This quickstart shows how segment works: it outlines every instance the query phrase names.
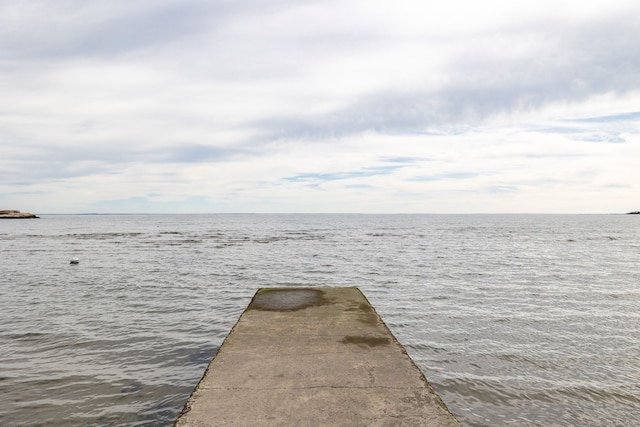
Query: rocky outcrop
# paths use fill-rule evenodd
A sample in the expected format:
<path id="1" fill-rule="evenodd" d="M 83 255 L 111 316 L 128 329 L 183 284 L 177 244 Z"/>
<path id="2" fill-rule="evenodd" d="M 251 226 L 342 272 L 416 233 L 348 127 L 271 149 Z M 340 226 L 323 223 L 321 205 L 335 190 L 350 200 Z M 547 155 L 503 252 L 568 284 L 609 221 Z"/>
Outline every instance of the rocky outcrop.
<path id="1" fill-rule="evenodd" d="M 34 214 L 29 213 L 25 212 L 21 212 L 18 210 L 0 210 L 0 219 L 5 218 L 13 219 L 32 218 L 40 218 Z"/>

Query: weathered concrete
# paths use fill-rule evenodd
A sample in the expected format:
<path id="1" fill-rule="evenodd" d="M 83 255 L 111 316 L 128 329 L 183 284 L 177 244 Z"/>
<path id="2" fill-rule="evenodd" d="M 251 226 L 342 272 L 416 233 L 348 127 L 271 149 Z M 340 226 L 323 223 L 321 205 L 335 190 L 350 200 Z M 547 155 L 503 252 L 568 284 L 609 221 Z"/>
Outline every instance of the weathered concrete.
<path id="1" fill-rule="evenodd" d="M 275 425 L 310 426 L 459 426 L 422 374 L 362 294 L 357 288 L 260 289 L 226 339 L 190 398 L 175 425 L 180 427 Z"/>

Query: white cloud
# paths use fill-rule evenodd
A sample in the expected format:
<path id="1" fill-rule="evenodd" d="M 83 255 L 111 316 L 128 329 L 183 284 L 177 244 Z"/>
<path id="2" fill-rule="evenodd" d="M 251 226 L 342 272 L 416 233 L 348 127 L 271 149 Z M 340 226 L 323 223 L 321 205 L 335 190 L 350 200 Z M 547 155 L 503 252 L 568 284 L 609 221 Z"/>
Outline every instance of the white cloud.
<path id="1" fill-rule="evenodd" d="M 393 2 L 284 1 L 262 2 L 197 1 L 77 1 L 55 3 L 4 1 L 0 11 L 0 205 L 39 212 L 150 211 L 487 212 L 611 212 L 637 209 L 639 174 L 633 160 L 639 158 L 640 95 L 640 8 L 632 1 L 555 2 L 453 1 L 436 4 L 404 0 Z"/>

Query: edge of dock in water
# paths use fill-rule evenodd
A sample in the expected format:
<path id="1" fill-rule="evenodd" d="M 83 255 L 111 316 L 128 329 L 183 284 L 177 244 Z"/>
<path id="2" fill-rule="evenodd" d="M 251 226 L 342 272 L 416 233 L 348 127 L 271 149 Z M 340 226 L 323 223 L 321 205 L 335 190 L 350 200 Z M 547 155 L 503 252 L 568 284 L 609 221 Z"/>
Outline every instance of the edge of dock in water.
<path id="1" fill-rule="evenodd" d="M 198 427 L 224 425 L 388 425 L 447 427 L 460 425 L 429 384 L 426 378 L 388 328 L 360 290 L 353 288 L 263 288 L 258 290 L 214 357 L 175 423 L 176 427 Z"/>

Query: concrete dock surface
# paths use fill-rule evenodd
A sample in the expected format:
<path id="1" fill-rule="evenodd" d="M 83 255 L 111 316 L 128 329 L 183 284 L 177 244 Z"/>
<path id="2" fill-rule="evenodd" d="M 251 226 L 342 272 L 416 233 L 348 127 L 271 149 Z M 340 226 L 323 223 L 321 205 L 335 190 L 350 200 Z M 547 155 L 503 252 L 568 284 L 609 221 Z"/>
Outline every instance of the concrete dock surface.
<path id="1" fill-rule="evenodd" d="M 280 425 L 285 426 L 422 426 L 442 427 L 459 425 L 429 384 L 424 376 L 389 330 L 358 288 L 267 288 L 259 290 L 226 339 L 191 396 L 175 425 L 180 427 Z"/>

